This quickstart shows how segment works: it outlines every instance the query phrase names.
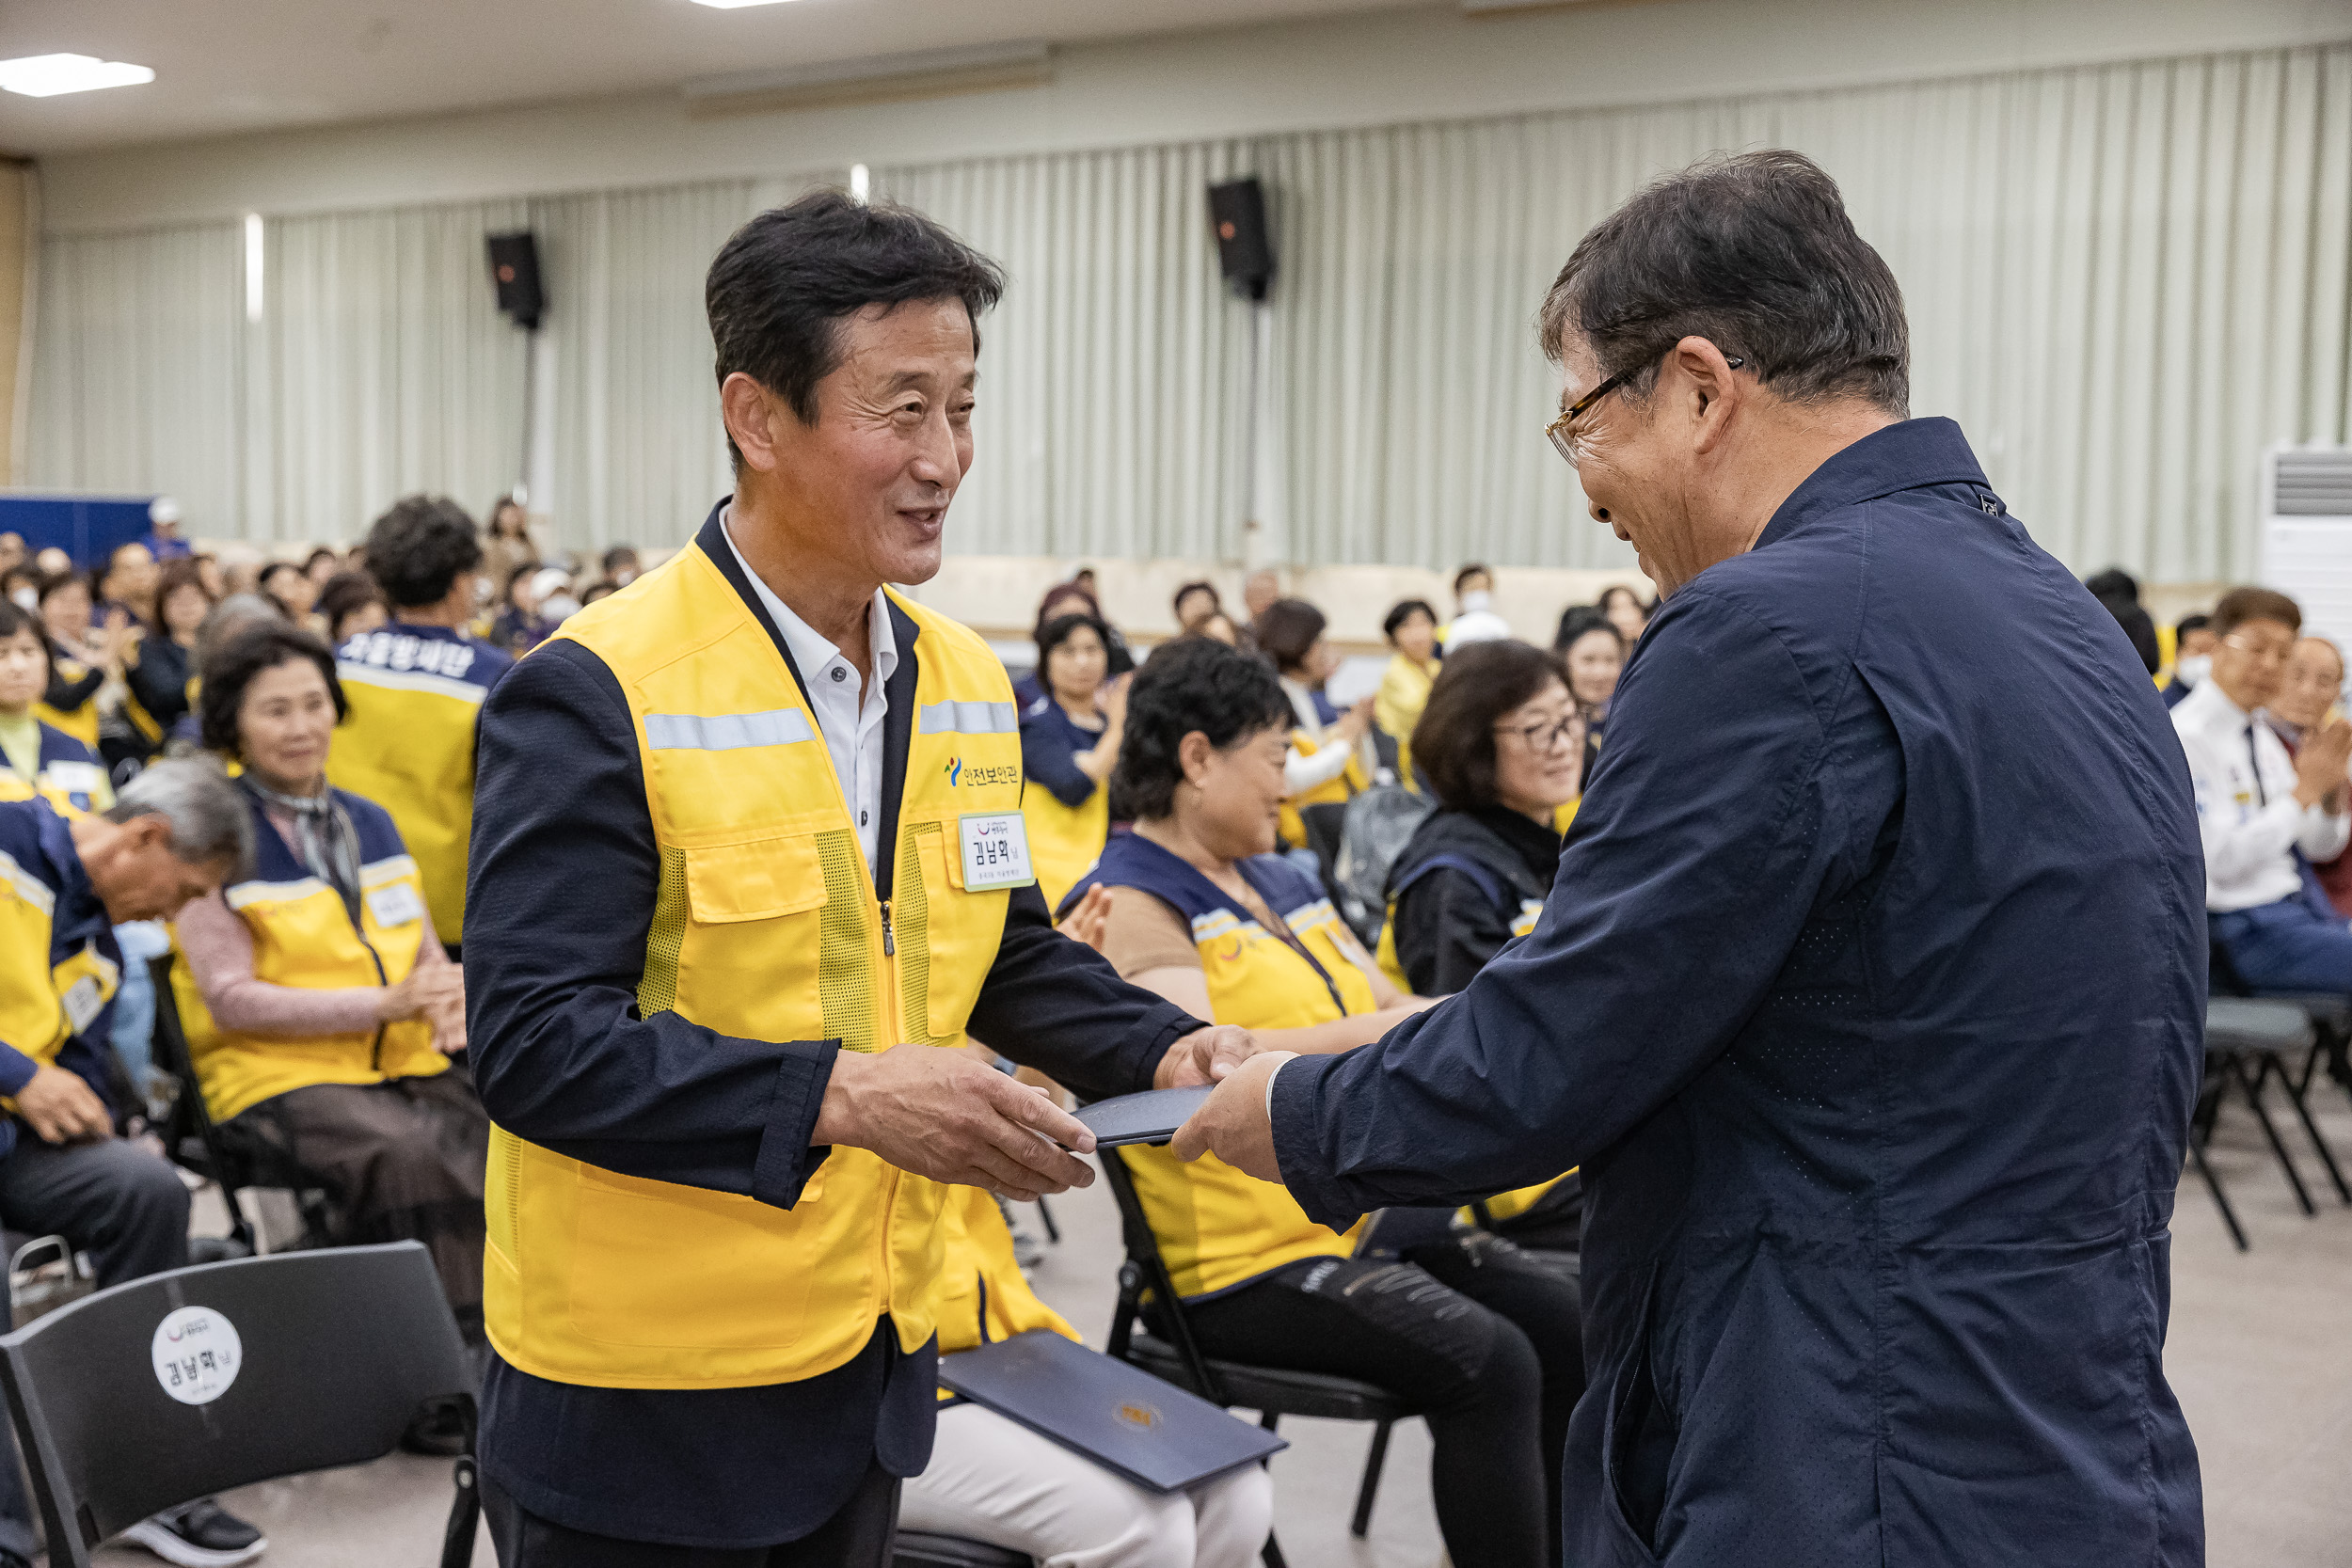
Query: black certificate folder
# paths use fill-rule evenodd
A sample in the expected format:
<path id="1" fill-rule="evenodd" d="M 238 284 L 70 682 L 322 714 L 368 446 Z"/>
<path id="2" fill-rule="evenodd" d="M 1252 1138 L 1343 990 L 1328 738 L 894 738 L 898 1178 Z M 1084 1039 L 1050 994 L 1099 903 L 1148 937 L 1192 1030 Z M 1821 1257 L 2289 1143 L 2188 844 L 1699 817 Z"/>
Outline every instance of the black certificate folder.
<path id="1" fill-rule="evenodd" d="M 1036 1330 L 939 1359 L 939 1382 L 950 1389 L 1155 1493 L 1171 1493 L 1256 1462 L 1289 1446 L 1286 1441 L 1180 1387 L 1045 1330 Z"/>
<path id="2" fill-rule="evenodd" d="M 1212 1086 L 1202 1085 L 1174 1089 L 1145 1091 L 1093 1102 L 1077 1111 L 1074 1117 L 1095 1134 L 1098 1148 L 1169 1143 L 1177 1130 L 1210 1098 Z"/>

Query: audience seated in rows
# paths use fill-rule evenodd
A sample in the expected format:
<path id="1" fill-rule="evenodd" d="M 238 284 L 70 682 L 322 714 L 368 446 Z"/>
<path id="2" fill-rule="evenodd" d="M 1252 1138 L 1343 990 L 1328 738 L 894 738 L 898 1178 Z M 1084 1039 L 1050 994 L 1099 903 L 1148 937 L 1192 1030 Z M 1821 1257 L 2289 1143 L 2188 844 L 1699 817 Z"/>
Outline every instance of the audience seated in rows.
<path id="1" fill-rule="evenodd" d="M 1059 615 L 1040 629 L 1037 668 L 1044 692 L 1020 715 L 1025 788 L 1022 800 L 1033 867 L 1048 908 L 1054 908 L 1099 857 L 1110 831 L 1107 784 L 1123 735 L 1127 677 L 1107 678 L 1108 628 L 1095 617 L 1080 612 Z"/>
<path id="2" fill-rule="evenodd" d="M 127 612 L 117 610 L 99 626 L 93 626 L 93 602 L 87 581 L 67 569 L 45 578 L 38 592 L 39 608 L 55 657 L 55 673 L 40 704 L 40 719 L 83 741 L 95 752 L 100 745 L 100 702 L 110 685 L 119 685 L 135 630 Z"/>
<path id="3" fill-rule="evenodd" d="M 1128 1151 L 1136 1186 L 1203 1353 L 1219 1359 L 1343 1375 L 1378 1386 L 1423 1409 L 1434 1440 L 1433 1482 L 1441 1531 L 1454 1561 L 1533 1567 L 1559 1561 L 1557 1482 L 1568 1415 L 1584 1383 L 1576 1287 L 1565 1274 L 1484 1231 L 1462 1231 L 1401 1261 L 1354 1258 L 1350 1241 L 1310 1220 L 1285 1189 L 1240 1174 L 1210 1156 L 1187 1165 L 1164 1148 Z M 1368 1042 L 1430 1001 L 1398 991 L 1338 916 L 1319 885 L 1273 852 L 1293 706 L 1265 664 L 1202 639 L 1183 639 L 1158 651 L 1134 681 L 1112 810 L 1135 817 L 1135 832 L 1113 839 L 1067 908 L 1099 886 L 1112 890 L 1100 946 L 1121 975 L 1202 1018 L 1252 1029 L 1270 1049 L 1332 1053 Z"/>
<path id="4" fill-rule="evenodd" d="M 248 626 L 208 665 L 201 701 L 204 745 L 239 765 L 239 806 L 250 814 L 256 848 L 252 874 L 192 902 L 178 918 L 173 988 L 200 1089 L 224 1139 L 262 1170 L 327 1193 L 338 1244 L 417 1239 L 429 1248 L 461 1327 L 474 1343 L 482 1338 L 483 1185 L 489 1125 L 465 1070 L 449 1059 L 466 1047 L 463 976 L 437 942 L 418 870 L 390 817 L 376 802 L 328 785 L 325 765 L 344 702 L 331 650 L 310 633 L 278 622 Z"/>
<path id="5" fill-rule="evenodd" d="M 2352 993 L 2352 931 L 2310 874 L 2307 863 L 2330 862 L 2344 851 L 2352 828 L 2346 811 L 2347 765 L 2352 763 L 2352 724 L 2335 717 L 2302 734 L 2295 755 L 2259 714 L 2282 689 L 2302 621 L 2294 600 L 2271 590 L 2247 587 L 2225 594 L 2212 614 L 2217 640 L 2210 675 L 2171 710 L 2194 788 L 2207 870 L 2207 902 L 2213 938 L 2240 979 L 2252 988 Z"/>
<path id="6" fill-rule="evenodd" d="M 136 736 L 138 757 L 142 762 L 160 752 L 176 727 L 192 713 L 197 678 L 194 656 L 197 632 L 215 603 L 195 561 L 183 557 L 163 567 L 156 597 L 156 624 L 136 641 L 125 673 L 126 694 L 122 711 Z"/>
<path id="7" fill-rule="evenodd" d="M 1301 812 L 1311 804 L 1343 803 L 1372 784 L 1376 765 L 1367 745 L 1376 699 L 1365 698 L 1343 714 L 1327 698 L 1322 689 L 1340 662 L 1326 634 L 1327 623 L 1322 611 L 1305 600 L 1285 598 L 1269 605 L 1258 618 L 1253 632 L 1257 650 L 1272 664 L 1293 716 L 1279 826 L 1283 846 L 1295 850 L 1308 847 Z"/>
<path id="8" fill-rule="evenodd" d="M 0 899 L 0 1089 L 10 1097 L 12 1115 L 0 1120 L 0 1224 L 31 1236 L 57 1234 L 92 1258 L 101 1288 L 184 1266 L 189 1260 L 189 1196 L 178 1174 L 149 1149 L 118 1135 L 107 1037 L 123 958 L 113 932 L 119 924 L 172 917 L 184 903 L 244 875 L 251 855 L 250 823 L 228 779 L 210 762 L 192 759 L 156 764 L 128 783 L 119 801 L 102 814 L 62 816 L 42 799 L 0 804 L 0 868 L 16 892 Z M 135 1525 L 128 1538 L 178 1562 L 232 1567 L 263 1550 L 261 1534 L 207 1497 Z M 36 1552 L 31 1515 L 14 1453 L 0 1450 L 0 1568 L 28 1568 Z"/>
<path id="9" fill-rule="evenodd" d="M 979 1403 L 959 1401 L 942 1406 L 930 1464 L 901 1492 L 899 1527 L 989 1542 L 1047 1563 L 1103 1568 L 1247 1568 L 1256 1559 L 1271 1528 L 1273 1487 L 1265 1468 L 1252 1464 L 1173 1495 L 1150 1492 Z M 949 1355 L 1036 1329 L 1081 1339 L 1067 1322 L 1037 1297 L 1018 1266 L 1005 1217 L 989 1193 L 959 1186 L 945 1200 L 946 1256 L 936 1300 L 940 1354 Z"/>
<path id="10" fill-rule="evenodd" d="M 388 811 L 419 866 L 435 930 L 452 947 L 461 944 L 468 847 L 472 816 L 475 729 L 483 700 L 513 663 L 512 657 L 464 630 L 474 618 L 483 550 L 470 516 L 447 499 L 414 496 L 399 501 L 373 524 L 366 542 L 366 562 L 391 609 L 389 624 L 342 644 L 337 657 L 350 720 L 338 733 L 326 766 L 335 786 L 373 801 Z"/>
<path id="11" fill-rule="evenodd" d="M 1392 651 L 1375 698 L 1375 721 L 1378 730 L 1395 744 L 1397 760 L 1394 770 L 1399 779 L 1411 784 L 1410 736 L 1423 711 L 1439 667 L 1436 611 L 1426 601 L 1416 598 L 1400 601 L 1389 610 L 1382 623 L 1383 636 Z"/>
<path id="12" fill-rule="evenodd" d="M 0 603 L 0 752 L 7 765 L 0 772 L 0 800 L 43 799 L 67 816 L 107 809 L 115 800 L 99 753 L 78 737 L 40 718 L 40 700 L 54 679 L 52 652 L 40 622 L 13 603 Z"/>

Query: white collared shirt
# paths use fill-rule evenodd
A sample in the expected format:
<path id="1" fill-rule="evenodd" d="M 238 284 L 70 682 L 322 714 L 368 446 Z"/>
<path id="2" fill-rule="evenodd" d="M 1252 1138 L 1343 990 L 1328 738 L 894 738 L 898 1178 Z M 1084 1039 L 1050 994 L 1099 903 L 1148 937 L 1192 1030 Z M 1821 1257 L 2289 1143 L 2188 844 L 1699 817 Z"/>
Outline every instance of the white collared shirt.
<path id="1" fill-rule="evenodd" d="M 2270 724 L 2236 706 L 2211 679 L 2200 684 L 2171 712 L 2189 766 L 2207 869 L 2209 911 L 2219 914 L 2253 908 L 2297 896 L 2302 879 L 2292 852 L 2298 847 L 2314 863 L 2334 859 L 2352 837 L 2352 816 L 2327 814 L 2321 806 L 2303 807 L 2294 800 L 2298 771 Z"/>
<path id="2" fill-rule="evenodd" d="M 899 660 L 886 595 L 878 588 L 868 610 L 872 676 L 861 692 L 859 673 L 834 644 L 795 614 L 746 562 L 730 533 L 731 507 L 722 517 L 722 530 L 739 565 L 775 625 L 800 672 L 844 799 L 854 818 L 859 842 L 870 873 L 875 873 L 882 782 L 884 719 L 888 708 L 884 687 Z"/>

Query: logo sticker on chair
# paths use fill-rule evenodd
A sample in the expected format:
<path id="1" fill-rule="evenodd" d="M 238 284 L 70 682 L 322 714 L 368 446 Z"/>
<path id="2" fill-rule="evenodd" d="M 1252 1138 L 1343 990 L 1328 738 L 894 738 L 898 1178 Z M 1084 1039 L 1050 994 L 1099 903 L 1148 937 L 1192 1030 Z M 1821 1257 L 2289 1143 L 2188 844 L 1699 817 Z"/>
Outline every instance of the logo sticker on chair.
<path id="1" fill-rule="evenodd" d="M 174 1309 L 160 1322 L 151 1339 L 152 1367 L 159 1385 L 174 1401 L 192 1405 L 209 1403 L 233 1385 L 242 1362 L 242 1341 L 233 1324 L 223 1314 L 209 1307 L 190 1306 Z"/>

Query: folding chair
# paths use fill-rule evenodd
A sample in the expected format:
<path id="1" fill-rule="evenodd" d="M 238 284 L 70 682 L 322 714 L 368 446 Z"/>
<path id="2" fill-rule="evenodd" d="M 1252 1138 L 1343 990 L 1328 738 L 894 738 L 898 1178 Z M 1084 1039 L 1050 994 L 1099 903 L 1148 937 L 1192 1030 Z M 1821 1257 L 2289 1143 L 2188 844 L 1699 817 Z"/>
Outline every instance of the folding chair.
<path id="1" fill-rule="evenodd" d="M 1127 1257 L 1120 1274 L 1120 1291 L 1106 1353 L 1222 1405 L 1259 1410 L 1263 1428 L 1274 1432 L 1283 1415 L 1374 1422 L 1375 1430 L 1350 1525 L 1354 1537 L 1366 1536 L 1393 1424 L 1421 1411 L 1378 1386 L 1343 1377 L 1209 1359 L 1200 1351 L 1120 1149 L 1104 1150 L 1104 1173 L 1120 1208 Z M 1157 1338 L 1142 1323 L 1143 1299 L 1148 1291 L 1164 1315 L 1174 1343 Z M 1283 1568 L 1283 1559 L 1271 1533 L 1262 1553 L 1268 1568 Z"/>
<path id="2" fill-rule="evenodd" d="M 230 1225 L 230 1238 L 241 1257 L 260 1252 L 256 1230 L 238 1195 L 241 1188 L 283 1187 L 293 1192 L 305 1227 L 300 1245 L 323 1245 L 332 1227 L 325 1193 L 306 1186 L 296 1171 L 264 1169 L 234 1153 L 221 1137 L 202 1096 L 170 978 L 175 955 L 168 953 L 148 960 L 155 998 L 152 1052 L 153 1066 L 172 1080 L 175 1089 L 171 1109 L 159 1132 L 172 1162 L 215 1183 L 221 1192 Z"/>
<path id="3" fill-rule="evenodd" d="M 476 1405 L 463 1344 L 425 1247 L 407 1242 L 231 1260 L 167 1272 L 102 1291 L 0 1338 L 0 1375 L 43 1520 L 53 1568 L 88 1568 L 92 1548 L 160 1510 L 256 1481 L 365 1462 L 390 1453 L 422 1405 L 454 1403 L 463 1415 L 469 1452 L 455 1462 L 455 1493 L 439 1560 L 443 1568 L 469 1568 L 480 1510 L 470 1442 Z"/>
<path id="4" fill-rule="evenodd" d="M 1035 1560 L 1021 1552 L 967 1538 L 930 1532 L 901 1529 L 896 1533 L 893 1549 L 893 1568 L 1035 1568 Z"/>
<path id="5" fill-rule="evenodd" d="M 2192 1164 L 2208 1187 L 2239 1250 L 2249 1250 L 2249 1242 L 2205 1154 L 2212 1130 L 2230 1087 L 2234 1085 L 2246 1101 L 2306 1216 L 2316 1214 L 2311 1198 L 2262 1098 L 2262 1082 L 2283 1052 L 2298 1049 L 2309 1041 L 2312 1025 L 2302 1009 L 2280 1000 L 2222 997 L 2210 999 L 2206 1018 L 2206 1073 L 2192 1123 L 2189 1149 Z"/>
<path id="6" fill-rule="evenodd" d="M 2250 1055 L 2255 1064 L 2250 1078 L 2240 1064 L 2232 1072 L 2269 1134 L 2268 1119 L 2260 1101 L 2263 1091 L 2274 1073 L 2342 1202 L 2352 1206 L 2352 1190 L 2309 1110 L 2307 1091 L 2324 1055 L 2341 1049 L 2347 1026 L 2352 1024 L 2352 997 L 2332 993 L 2259 991 L 2247 986 L 2234 969 L 2221 942 L 2211 942 L 2209 970 L 2213 990 L 2225 993 L 2217 1000 L 2234 1004 L 2242 1000 L 2255 1000 L 2294 1008 L 2302 1015 L 2306 1027 L 2293 1042 L 2250 1048 L 2240 1055 Z M 2300 1072 L 2289 1068 L 2288 1055 L 2298 1051 L 2303 1053 Z M 2310 1210 L 2298 1178 L 2289 1178 Z"/>

